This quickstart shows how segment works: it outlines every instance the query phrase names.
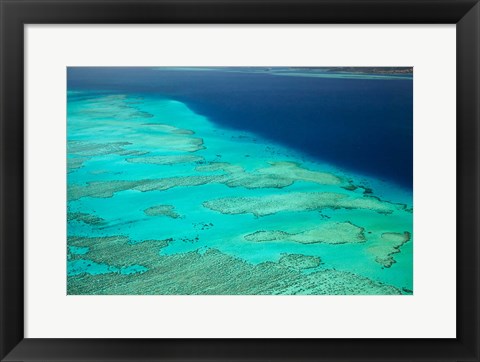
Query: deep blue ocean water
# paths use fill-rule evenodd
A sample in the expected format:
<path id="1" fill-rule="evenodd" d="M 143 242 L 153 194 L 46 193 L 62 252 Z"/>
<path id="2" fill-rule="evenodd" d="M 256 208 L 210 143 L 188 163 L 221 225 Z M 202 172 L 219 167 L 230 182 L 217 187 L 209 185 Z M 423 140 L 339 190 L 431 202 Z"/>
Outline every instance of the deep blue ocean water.
<path id="1" fill-rule="evenodd" d="M 334 78 L 294 76 L 279 76 L 266 73 L 201 70 L 192 70 L 149 68 L 76 67 L 68 69 L 68 90 L 84 89 L 114 92 L 152 93 L 186 103 L 192 110 L 223 126 L 248 131 L 306 153 L 320 160 L 343 168 L 389 181 L 412 190 L 413 158 L 413 80 L 409 78 L 404 79 Z"/>

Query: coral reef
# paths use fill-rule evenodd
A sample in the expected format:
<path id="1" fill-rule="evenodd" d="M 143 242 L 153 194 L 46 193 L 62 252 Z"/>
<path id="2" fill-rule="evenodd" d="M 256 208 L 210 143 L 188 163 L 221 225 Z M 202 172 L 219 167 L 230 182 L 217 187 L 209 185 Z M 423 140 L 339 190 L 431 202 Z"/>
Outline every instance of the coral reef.
<path id="1" fill-rule="evenodd" d="M 196 170 L 201 172 L 218 171 L 224 171 L 231 177 L 226 177 L 222 182 L 230 187 L 242 187 L 251 189 L 262 188 L 283 188 L 291 185 L 297 181 L 305 181 L 328 185 L 334 185 L 339 184 L 343 181 L 333 174 L 321 172 L 311 171 L 301 167 L 297 163 L 289 162 L 270 162 L 270 167 L 261 168 L 251 172 L 246 172 L 242 167 L 224 162 L 213 162 L 207 165 L 197 166 Z"/>
<path id="2" fill-rule="evenodd" d="M 88 158 L 76 158 L 68 157 L 67 160 L 67 172 L 69 173 L 73 171 L 82 167 L 83 167 L 84 162 L 88 160 Z"/>
<path id="3" fill-rule="evenodd" d="M 309 256 L 301 254 L 283 254 L 280 259 L 279 262 L 280 265 L 298 270 L 309 269 L 315 268 L 321 265 L 321 258 L 314 256 Z"/>
<path id="4" fill-rule="evenodd" d="M 125 180 L 99 181 L 89 182 L 85 185 L 77 184 L 70 184 L 68 190 L 68 200 L 77 200 L 83 197 L 96 197 L 100 198 L 111 197 L 117 192 L 131 189 L 140 191 L 165 190 L 175 187 L 197 186 L 212 183 L 221 183 L 231 187 L 241 187 L 249 189 L 274 188 L 284 188 L 299 180 L 327 184 L 335 184 L 341 180 L 333 175 L 327 173 L 315 172 L 304 169 L 293 163 L 285 162 L 279 162 L 253 172 L 245 172 L 242 167 L 227 163 L 220 162 L 196 166 L 196 172 L 211 172 L 222 171 L 224 174 L 182 176 L 166 178 L 137 180 L 131 181 Z M 341 200 L 348 195 L 340 194 L 324 193 L 321 197 L 317 193 L 312 195 L 317 199 L 324 199 L 316 206 L 312 206 L 312 202 L 307 202 L 306 209 L 336 208 L 369 209 L 379 212 L 390 213 L 395 209 L 390 204 L 373 197 L 367 197 Z M 186 155 L 173 155 L 126 158 L 129 163 L 147 163 L 168 165 L 189 162 L 203 162 L 202 156 Z M 209 201 L 205 206 L 213 209 L 217 208 L 221 200 Z M 277 195 L 281 198 L 288 199 L 289 195 Z M 337 202 L 328 202 L 332 198 L 338 198 Z M 299 206 L 290 210 L 301 210 L 303 206 Z M 223 200 L 224 203 L 231 203 L 236 201 Z M 244 197 L 245 202 L 255 202 Z M 301 194 L 291 193 L 295 197 Z M 290 204 L 298 204 L 298 200 Z M 286 170 L 282 177 L 282 170 Z M 306 176 L 306 180 L 300 177 Z"/>
<path id="5" fill-rule="evenodd" d="M 132 188 L 136 185 L 142 181 L 119 181 L 115 180 L 113 181 L 101 181 L 89 182 L 85 185 L 77 184 L 69 184 L 67 188 L 67 197 L 68 201 L 73 201 L 85 197 L 108 198 L 112 197 L 116 192 L 127 190 Z"/>
<path id="6" fill-rule="evenodd" d="M 191 155 L 164 155 L 162 156 L 150 156 L 146 157 L 126 158 L 126 161 L 132 163 L 141 163 L 163 165 L 170 165 L 182 163 L 189 163 L 200 162 L 204 160 L 203 157 Z"/>
<path id="7" fill-rule="evenodd" d="M 196 171 L 201 172 L 206 172 L 223 171 L 230 174 L 235 173 L 239 173 L 244 172 L 244 169 L 240 166 L 225 162 L 212 162 L 210 163 L 205 165 L 201 165 L 196 167 Z"/>
<path id="8" fill-rule="evenodd" d="M 115 193 L 127 190 L 135 190 L 143 192 L 165 190 L 176 187 L 185 187 L 202 185 L 221 180 L 224 176 L 214 175 L 207 176 L 192 176 L 151 179 L 127 181 L 128 180 L 101 181 L 89 182 L 85 185 L 74 184 L 68 186 L 68 201 L 77 200 L 84 197 L 107 198 L 112 197 Z"/>
<path id="9" fill-rule="evenodd" d="M 88 247 L 89 251 L 86 255 L 82 256 L 72 255 L 69 257 L 73 260 L 81 259 L 85 257 L 94 262 L 101 264 L 107 264 L 119 268 L 129 267 L 134 259 L 136 264 L 142 265 L 148 268 L 154 267 L 158 255 L 161 249 L 168 245 L 169 240 L 148 240 L 136 243 L 132 243 L 127 236 L 118 235 L 120 236 L 94 237 L 68 237 L 68 247 Z"/>
<path id="10" fill-rule="evenodd" d="M 328 185 L 337 185 L 342 183 L 342 180 L 337 176 L 330 173 L 313 171 L 303 168 L 297 163 L 293 162 L 270 162 L 271 166 L 266 168 L 258 169 L 257 172 L 263 174 L 289 179 L 296 181 L 305 181 Z"/>
<path id="11" fill-rule="evenodd" d="M 159 206 L 154 206 L 146 209 L 145 208 L 144 213 L 149 216 L 165 216 L 176 219 L 181 217 L 182 216 L 175 211 L 175 207 L 172 205 L 157 205 Z"/>
<path id="12" fill-rule="evenodd" d="M 150 130 L 155 131 L 159 131 L 172 134 L 189 135 L 193 135 L 195 132 L 191 130 L 178 128 L 174 126 L 168 124 L 158 123 L 143 123 L 144 128 L 148 128 Z"/>
<path id="13" fill-rule="evenodd" d="M 395 262 L 393 255 L 400 252 L 400 247 L 407 243 L 411 239 L 411 235 L 409 232 L 399 233 L 392 232 L 388 232 L 381 235 L 381 240 L 368 248 L 367 251 L 375 256 L 375 261 L 381 265 L 386 268 L 390 268 Z"/>
<path id="14" fill-rule="evenodd" d="M 138 256 L 138 264 L 147 267 L 147 271 L 133 275 L 124 275 L 119 272 L 109 272 L 98 275 L 83 273 L 68 278 L 67 291 L 69 295 L 95 294 L 102 295 L 114 294 L 161 295 L 191 295 L 196 294 L 219 295 L 260 295 L 283 294 L 344 295 L 392 294 L 397 295 L 401 294 L 399 289 L 348 272 L 333 270 L 325 270 L 304 274 L 296 267 L 292 267 L 292 259 L 288 257 L 279 263 L 267 262 L 256 265 L 250 264 L 211 248 L 203 254 L 196 252 L 171 255 L 158 255 L 158 244 L 147 242 L 131 245 L 123 241 L 108 241 L 109 246 L 91 250 L 86 256 L 97 263 L 115 262 L 115 268 L 122 264 L 122 257 L 131 260 L 131 253 Z M 75 261 L 86 260 L 79 256 L 73 256 Z M 80 241 L 76 240 L 76 245 L 83 245 Z M 103 244 L 100 240 L 92 244 Z M 305 264 L 314 265 L 311 260 Z"/>
<path id="15" fill-rule="evenodd" d="M 289 233 L 282 231 L 258 231 L 254 233 L 246 235 L 244 238 L 249 241 L 261 242 L 268 241 L 276 241 L 281 240 L 292 241 L 305 244 L 320 243 L 336 244 L 355 243 L 365 242 L 364 229 L 347 222 L 342 223 L 332 222 L 324 222 L 317 228 L 297 233 Z"/>
<path id="16" fill-rule="evenodd" d="M 90 213 L 76 212 L 68 212 L 67 215 L 67 220 L 70 221 L 79 221 L 89 225 L 101 225 L 105 224 L 105 220 L 95 215 L 89 214 Z"/>
<path id="17" fill-rule="evenodd" d="M 159 136 L 155 138 L 155 141 L 159 150 L 176 151 L 195 152 L 204 149 L 203 138 L 182 136 L 180 135 L 177 136 L 169 135 L 166 136 Z"/>
<path id="18" fill-rule="evenodd" d="M 70 155 L 76 155 L 89 157 L 105 155 L 110 154 L 121 154 L 126 151 L 124 147 L 132 144 L 129 142 L 117 142 L 101 143 L 97 143 L 82 141 L 72 141 L 74 140 L 68 142 L 67 146 L 67 150 Z"/>
<path id="19" fill-rule="evenodd" d="M 293 193 L 280 194 L 258 197 L 232 197 L 222 198 L 204 202 L 203 206 L 216 211 L 226 214 L 240 214 L 251 213 L 258 217 L 277 213 L 283 211 L 304 211 L 330 209 L 365 209 L 380 213 L 388 214 L 393 212 L 397 207 L 393 204 L 381 201 L 376 198 L 361 196 L 353 197 L 343 194 L 327 192 L 319 193 L 313 192 L 307 193 L 291 192 Z"/>

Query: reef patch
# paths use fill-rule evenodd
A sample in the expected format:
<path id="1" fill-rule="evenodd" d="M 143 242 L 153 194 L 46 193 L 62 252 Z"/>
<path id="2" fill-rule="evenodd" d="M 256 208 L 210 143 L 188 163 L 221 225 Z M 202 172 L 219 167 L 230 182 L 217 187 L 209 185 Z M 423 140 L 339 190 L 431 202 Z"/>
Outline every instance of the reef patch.
<path id="1" fill-rule="evenodd" d="M 298 270 L 310 269 L 315 268 L 321 265 L 321 260 L 319 257 L 300 254 L 283 254 L 279 260 L 279 264 L 286 267 L 291 268 Z"/>
<path id="2" fill-rule="evenodd" d="M 303 274 L 298 267 L 292 267 L 296 263 L 290 258 L 284 259 L 282 263 L 267 262 L 254 265 L 223 253 L 215 249 L 209 249 L 204 253 L 192 252 L 170 255 L 158 255 L 156 249 L 147 244 L 141 253 L 136 253 L 142 261 L 139 265 L 145 265 L 149 270 L 133 275 L 124 275 L 120 273 L 108 273 L 97 275 L 82 273 L 68 278 L 67 290 L 69 295 L 95 294 L 100 295 L 122 295 L 126 294 L 149 295 L 264 295 L 284 294 L 289 295 L 301 294 L 306 295 L 385 295 L 389 294 L 400 295 L 401 291 L 394 287 L 348 272 L 333 270 L 326 270 Z M 113 252 L 116 261 L 121 263 L 122 258 L 134 251 L 124 244 L 121 248 L 129 250 L 125 252 L 118 250 L 118 244 Z M 88 256 L 96 255 L 96 251 L 91 251 Z M 145 243 L 131 245 L 142 247 Z M 313 265 L 311 259 L 306 266 Z"/>
<path id="3" fill-rule="evenodd" d="M 77 158 L 70 157 L 68 158 L 67 159 L 67 172 L 69 173 L 75 170 L 79 169 L 83 167 L 84 162 L 88 160 L 88 158 L 83 158 L 75 157 Z"/>
<path id="4" fill-rule="evenodd" d="M 144 123 L 141 125 L 145 128 L 143 129 L 148 128 L 148 130 L 156 131 L 160 131 L 166 133 L 172 134 L 187 135 L 191 135 L 195 134 L 195 132 L 191 130 L 178 128 L 174 126 L 168 124 L 160 123 L 155 123 L 151 122 L 153 123 Z"/>
<path id="5" fill-rule="evenodd" d="M 164 216 L 169 217 L 175 219 L 183 217 L 175 211 L 175 207 L 172 205 L 159 205 L 157 206 L 153 206 L 144 210 L 144 213 L 149 216 Z"/>
<path id="6" fill-rule="evenodd" d="M 394 258 L 394 254 L 399 253 L 401 247 L 411 239 L 411 234 L 408 232 L 400 233 L 393 232 L 389 232 L 381 234 L 381 240 L 366 250 L 375 256 L 375 261 L 380 264 L 385 268 L 389 268 L 396 262 Z"/>
<path id="7" fill-rule="evenodd" d="M 282 231 L 260 231 L 244 236 L 245 240 L 259 242 L 286 240 L 304 244 L 323 243 L 334 244 L 357 243 L 365 242 L 364 228 L 356 226 L 349 222 L 340 223 L 336 222 L 324 222 L 317 228 L 297 233 L 290 233 Z"/>
<path id="8" fill-rule="evenodd" d="M 305 211 L 329 209 L 363 209 L 386 214 L 392 213 L 396 209 L 395 205 L 378 199 L 364 196 L 351 197 L 345 194 L 326 192 L 321 193 L 317 192 L 302 193 L 296 192 L 280 194 L 258 197 L 229 197 L 212 200 L 204 202 L 203 206 L 212 210 L 231 215 L 251 213 L 258 217 L 273 214 L 284 211 Z"/>
<path id="9" fill-rule="evenodd" d="M 203 157 L 191 155 L 172 155 L 152 156 L 144 157 L 126 158 L 126 161 L 132 163 L 140 163 L 162 165 L 171 165 L 183 163 L 190 163 L 201 162 L 204 160 Z"/>
<path id="10" fill-rule="evenodd" d="M 89 225 L 93 225 L 97 226 L 106 224 L 104 219 L 92 214 L 80 212 L 70 212 L 68 213 L 67 214 L 67 220 L 70 221 L 79 221 Z"/>

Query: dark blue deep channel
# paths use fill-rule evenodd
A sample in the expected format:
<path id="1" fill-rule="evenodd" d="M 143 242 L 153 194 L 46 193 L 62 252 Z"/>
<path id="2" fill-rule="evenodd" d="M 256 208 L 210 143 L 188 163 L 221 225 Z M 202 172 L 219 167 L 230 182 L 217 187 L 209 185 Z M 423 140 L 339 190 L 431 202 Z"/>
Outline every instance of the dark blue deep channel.
<path id="1" fill-rule="evenodd" d="M 309 154 L 314 157 L 337 166 L 391 181 L 407 188 L 412 189 L 413 158 L 413 79 L 357 79 L 281 76 L 266 73 L 236 72 L 217 70 L 189 70 L 149 68 L 120 68 L 68 67 L 68 90 L 104 90 L 130 93 L 154 93 L 186 103 L 192 110 L 207 117 L 220 125 L 250 131 Z"/>

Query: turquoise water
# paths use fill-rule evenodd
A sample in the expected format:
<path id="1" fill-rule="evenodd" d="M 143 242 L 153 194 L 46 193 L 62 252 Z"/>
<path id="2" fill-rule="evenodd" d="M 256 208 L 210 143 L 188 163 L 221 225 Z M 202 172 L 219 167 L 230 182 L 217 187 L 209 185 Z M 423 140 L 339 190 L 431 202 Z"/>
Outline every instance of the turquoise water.
<path id="1" fill-rule="evenodd" d="M 194 111 L 185 103 L 158 94 L 125 92 L 73 91 L 68 92 L 68 267 L 68 294 L 412 294 L 413 287 L 412 191 L 393 183 L 338 167 L 253 133 L 222 127 Z M 285 289 L 280 282 L 259 292 L 256 283 L 273 274 L 280 279 L 285 272 Z M 332 274 L 339 290 L 322 288 L 320 280 Z M 209 249 L 219 253 L 221 262 L 213 262 Z M 184 279 L 192 275 L 200 280 L 192 286 Z M 226 286 L 223 277 L 235 274 L 235 278 Z M 335 201 L 324 201 L 324 195 L 335 195 Z M 265 237 L 266 232 L 275 232 L 275 237 Z M 315 196 L 320 200 L 315 205 L 310 202 Z M 335 242 L 344 231 L 345 235 L 340 242 Z M 182 275 L 183 262 L 189 264 Z M 295 255 L 286 263 L 285 256 Z M 170 275 L 167 282 L 161 275 Z"/>

